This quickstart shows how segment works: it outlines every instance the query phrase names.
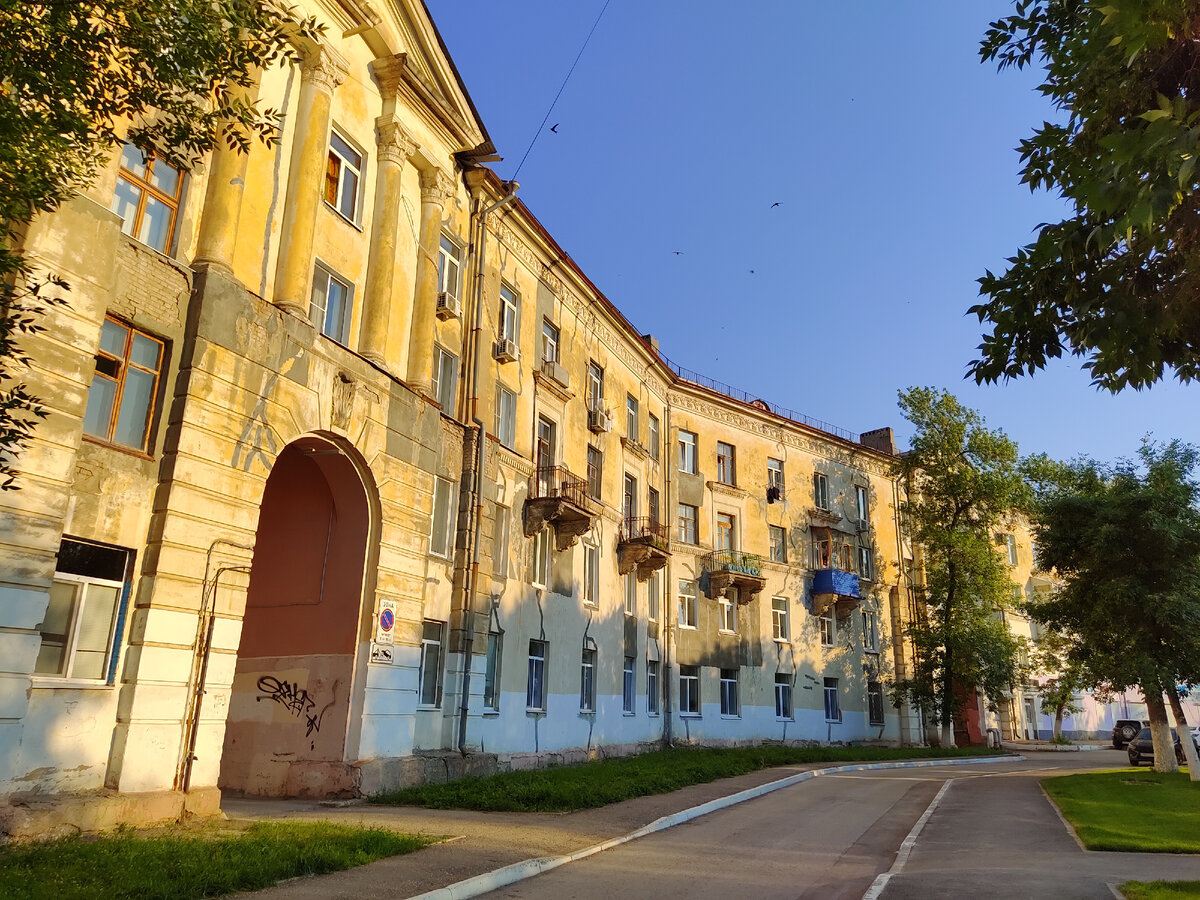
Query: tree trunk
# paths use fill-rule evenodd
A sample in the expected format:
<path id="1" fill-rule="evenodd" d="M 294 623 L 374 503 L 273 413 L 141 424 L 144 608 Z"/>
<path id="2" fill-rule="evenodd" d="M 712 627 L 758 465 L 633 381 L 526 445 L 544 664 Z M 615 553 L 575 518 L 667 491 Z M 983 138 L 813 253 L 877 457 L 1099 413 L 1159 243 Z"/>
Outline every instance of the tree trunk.
<path id="1" fill-rule="evenodd" d="M 1190 781 L 1200 781 L 1200 756 L 1192 739 L 1189 727 L 1184 714 L 1176 686 L 1172 684 L 1167 686 L 1167 693 L 1178 733 L 1187 764 Z"/>
<path id="2" fill-rule="evenodd" d="M 955 747 L 953 722 L 954 714 L 954 698 L 953 694 L 954 682 L 952 665 L 953 655 L 947 640 L 951 619 L 951 613 L 954 599 L 956 566 L 952 559 L 948 564 L 949 581 L 945 600 L 942 611 L 942 633 L 944 652 L 943 662 L 942 707 L 942 732 L 941 747 L 950 748 Z"/>
<path id="3" fill-rule="evenodd" d="M 1156 680 L 1145 680 L 1141 686 L 1147 707 L 1153 744 L 1154 760 L 1154 770 L 1161 773 L 1173 773 L 1179 771 L 1166 714 L 1166 709 L 1163 699 L 1163 686 Z"/>
<path id="4" fill-rule="evenodd" d="M 1060 739 L 1064 709 L 1064 704 L 1060 704 L 1056 707 L 1053 734 L 1053 738 L 1056 742 Z"/>

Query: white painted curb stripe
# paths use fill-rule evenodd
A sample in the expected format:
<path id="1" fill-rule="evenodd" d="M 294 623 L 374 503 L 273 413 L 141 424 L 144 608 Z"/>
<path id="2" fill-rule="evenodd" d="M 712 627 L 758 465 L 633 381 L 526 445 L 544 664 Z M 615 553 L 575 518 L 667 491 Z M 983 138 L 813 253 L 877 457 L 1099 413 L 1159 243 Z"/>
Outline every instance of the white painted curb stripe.
<path id="1" fill-rule="evenodd" d="M 569 863 L 702 816 L 803 782 L 822 775 L 846 772 L 941 766 L 987 764 L 1024 761 L 1025 757 L 1016 755 L 996 757 L 971 757 L 848 765 L 806 771 L 701 804 L 674 814 L 662 817 L 637 830 L 582 849 L 568 855 L 530 859 L 475 876 L 444 887 L 412 897 L 407 900 L 467 900 Z M 931 812 L 931 806 L 917 825 L 922 826 Z M 942 789 L 935 801 L 945 792 L 948 783 Z"/>
<path id="2" fill-rule="evenodd" d="M 878 876 L 864 895 L 862 900 L 877 900 L 892 876 L 901 873 L 914 847 L 919 835 L 955 779 L 949 779 L 942 786 L 904 840 L 889 871 Z"/>

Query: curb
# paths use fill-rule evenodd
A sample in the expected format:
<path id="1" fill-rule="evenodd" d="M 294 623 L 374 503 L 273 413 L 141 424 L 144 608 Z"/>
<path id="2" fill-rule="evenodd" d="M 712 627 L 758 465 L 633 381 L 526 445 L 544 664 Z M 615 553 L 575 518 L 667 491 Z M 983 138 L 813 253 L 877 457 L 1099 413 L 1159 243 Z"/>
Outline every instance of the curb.
<path id="1" fill-rule="evenodd" d="M 467 900 L 554 869 L 565 864 L 582 859 L 659 831 L 681 824 L 699 817 L 824 775 L 848 772 L 979 764 L 1024 761 L 1024 756 L 973 757 L 844 765 L 811 770 L 722 797 L 658 819 L 634 831 L 579 850 L 567 855 L 530 859 L 488 872 L 412 897 L 407 900 Z"/>

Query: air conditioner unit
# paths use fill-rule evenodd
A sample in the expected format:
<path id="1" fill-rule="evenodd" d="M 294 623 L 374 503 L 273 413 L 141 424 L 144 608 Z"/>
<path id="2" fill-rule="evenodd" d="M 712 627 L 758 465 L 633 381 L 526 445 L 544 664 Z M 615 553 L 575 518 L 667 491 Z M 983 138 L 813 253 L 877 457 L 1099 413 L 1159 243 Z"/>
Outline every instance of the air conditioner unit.
<path id="1" fill-rule="evenodd" d="M 501 339 L 495 342 L 493 353 L 495 359 L 501 362 L 515 362 L 519 357 L 519 350 L 516 342 L 510 339 Z"/>
<path id="2" fill-rule="evenodd" d="M 461 305 L 458 297 L 454 294 L 448 291 L 442 291 L 437 294 L 436 301 L 436 315 L 441 319 L 459 318 L 461 315 Z"/>
<path id="3" fill-rule="evenodd" d="M 564 367 L 557 362 L 550 360 L 543 360 L 541 372 L 564 388 L 569 387 L 569 377 Z"/>
<path id="4" fill-rule="evenodd" d="M 612 427 L 612 417 L 608 410 L 602 409 L 594 409 L 588 411 L 588 426 L 589 430 L 595 433 L 605 433 L 611 431 Z"/>

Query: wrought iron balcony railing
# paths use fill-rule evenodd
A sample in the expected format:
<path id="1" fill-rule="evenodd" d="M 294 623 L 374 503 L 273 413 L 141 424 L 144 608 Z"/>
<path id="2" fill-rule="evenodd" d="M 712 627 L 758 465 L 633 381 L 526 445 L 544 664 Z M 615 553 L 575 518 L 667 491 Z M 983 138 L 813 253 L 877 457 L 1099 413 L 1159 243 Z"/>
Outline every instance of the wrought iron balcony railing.
<path id="1" fill-rule="evenodd" d="M 587 480 L 579 477 L 563 466 L 538 467 L 531 481 L 529 500 L 556 498 L 561 498 L 583 509 L 593 509 L 596 502 L 591 496 Z"/>
<path id="2" fill-rule="evenodd" d="M 736 550 L 720 550 L 711 553 L 704 557 L 704 566 L 711 572 L 721 572 L 744 575 L 756 578 L 763 578 L 762 573 L 764 558 L 758 555 Z"/>
<path id="3" fill-rule="evenodd" d="M 619 542 L 639 542 L 646 543 L 665 551 L 669 549 L 669 530 L 667 525 L 659 522 L 650 517 L 636 517 L 624 519 L 619 536 Z"/>

